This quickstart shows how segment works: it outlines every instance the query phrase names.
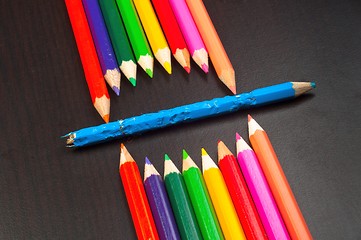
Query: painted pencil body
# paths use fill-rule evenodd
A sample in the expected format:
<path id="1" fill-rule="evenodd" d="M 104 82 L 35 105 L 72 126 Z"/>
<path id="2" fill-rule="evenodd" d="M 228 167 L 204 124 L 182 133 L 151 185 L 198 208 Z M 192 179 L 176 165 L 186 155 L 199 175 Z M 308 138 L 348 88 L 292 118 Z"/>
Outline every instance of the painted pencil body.
<path id="1" fill-rule="evenodd" d="M 158 232 L 159 238 L 162 240 L 172 239 L 175 240 L 180 239 L 180 237 L 170 204 L 164 184 L 162 179 L 160 175 L 149 160 L 150 159 L 146 158 L 144 172 L 144 185 L 148 199 L 153 215 Z"/>
<path id="2" fill-rule="evenodd" d="M 115 0 L 99 0 L 99 4 L 102 11 L 104 20 L 108 31 L 118 63 L 120 69 L 133 86 L 137 85 L 136 84 L 136 75 L 137 67 L 127 35 L 116 4 Z"/>
<path id="3" fill-rule="evenodd" d="M 236 139 L 238 162 L 241 168 L 251 194 L 253 198 L 264 227 L 267 233 L 268 238 L 273 240 L 278 239 L 289 239 L 289 235 L 283 221 L 268 185 L 267 181 L 264 176 L 263 172 L 260 166 L 257 158 L 253 151 L 243 139 L 237 133 Z"/>
<path id="4" fill-rule="evenodd" d="M 129 38 L 133 50 L 138 63 L 150 77 L 153 77 L 153 65 L 154 61 L 153 56 L 145 35 L 132 0 L 116 0 L 117 4 Z"/>
<path id="5" fill-rule="evenodd" d="M 164 170 L 164 181 L 170 201 L 179 230 L 182 239 L 191 240 L 198 240 L 202 239 L 202 237 L 195 215 L 183 178 L 179 171 L 174 164 L 170 159 L 168 155 L 165 155 Z"/>
<path id="6" fill-rule="evenodd" d="M 172 9 L 185 40 L 191 55 L 193 59 L 202 69 L 206 73 L 208 73 L 208 53 L 201 37 L 195 24 L 191 14 L 185 1 L 186 0 L 169 0 Z"/>
<path id="7" fill-rule="evenodd" d="M 203 148 L 202 151 L 202 162 L 203 174 L 206 185 L 211 199 L 225 239 L 231 239 L 246 240 L 246 238 L 239 220 L 231 198 L 226 185 L 223 177 L 220 170 Z"/>
<path id="8" fill-rule="evenodd" d="M 120 82 L 121 76 L 120 72 L 114 52 L 105 24 L 99 5 L 97 0 L 83 0 L 83 4 L 84 8 L 91 31 L 92 35 L 96 48 L 97 53 L 104 76 L 104 77 L 110 86 L 117 95 L 119 95 L 120 89 Z"/>
<path id="9" fill-rule="evenodd" d="M 105 122 L 109 122 L 110 105 L 110 101 L 108 91 L 106 87 L 104 79 L 91 34 L 91 32 L 87 22 L 86 15 L 84 10 L 83 5 L 81 0 L 66 0 L 65 2 L 75 38 L 78 50 L 81 60 L 85 76 L 91 97 L 94 106 L 98 112 Z"/>
<path id="10" fill-rule="evenodd" d="M 154 56 L 168 73 L 171 74 L 172 71 L 171 66 L 171 56 L 169 47 L 154 11 L 150 0 L 133 0 L 140 19 L 150 45 L 153 51 Z"/>
<path id="11" fill-rule="evenodd" d="M 190 71 L 190 56 L 184 39 L 168 0 L 152 0 L 153 5 L 167 40 L 174 57 L 185 70 L 189 73 Z"/>
<path id="12" fill-rule="evenodd" d="M 257 89 L 250 92 L 232 96 L 228 96 L 181 106 L 175 108 L 164 110 L 154 113 L 145 114 L 93 127 L 83 129 L 67 134 L 67 145 L 73 147 L 79 147 L 103 142 L 122 137 L 139 134 L 152 130 L 162 128 L 180 123 L 183 123 L 234 112 L 238 110 L 257 106 L 261 106 L 281 101 L 292 99 L 310 90 L 315 87 L 315 83 L 305 82 L 287 82 L 284 83 Z"/>
<path id="13" fill-rule="evenodd" d="M 255 205 L 250 194 L 243 176 L 236 159 L 231 152 L 222 141 L 218 141 L 218 163 L 232 200 L 243 229 L 246 236 L 248 240 L 252 239 L 257 240 L 267 239 L 267 235 L 263 226 Z"/>
<path id="14" fill-rule="evenodd" d="M 199 169 L 184 149 L 183 152 L 183 168 L 182 173 L 186 184 L 187 190 L 190 196 L 191 202 L 195 212 L 197 220 L 201 230 L 204 239 L 210 239 L 214 240 L 219 239 L 224 239 L 221 229 L 208 192 L 203 178 L 201 173 Z"/>
<path id="15" fill-rule="evenodd" d="M 213 65 L 214 66 L 218 76 L 221 80 L 232 92 L 232 93 L 236 94 L 236 89 L 235 72 L 221 41 L 214 26 L 208 13 L 204 5 L 202 0 L 186 0 L 186 2 L 192 15 L 201 36 L 206 47 Z"/>
<path id="16" fill-rule="evenodd" d="M 312 237 L 295 198 L 280 164 L 269 139 L 266 133 L 256 121 L 249 115 L 248 124 L 250 141 L 258 159 L 273 195 L 286 226 L 292 240 L 293 239 L 301 239 L 303 240 L 312 239 Z"/>
<path id="17" fill-rule="evenodd" d="M 143 185 L 138 167 L 136 163 L 123 144 L 121 146 L 120 163 L 119 170 L 122 182 L 125 192 L 128 204 L 138 239 L 142 239 L 146 240 L 151 239 L 159 239 L 153 217 L 150 208 Z"/>

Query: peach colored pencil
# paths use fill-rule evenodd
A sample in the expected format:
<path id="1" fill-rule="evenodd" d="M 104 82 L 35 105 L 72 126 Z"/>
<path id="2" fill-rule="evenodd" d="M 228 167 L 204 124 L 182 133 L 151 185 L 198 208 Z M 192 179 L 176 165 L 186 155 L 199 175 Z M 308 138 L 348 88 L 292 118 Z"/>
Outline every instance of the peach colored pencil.
<path id="1" fill-rule="evenodd" d="M 295 240 L 307 240 L 312 239 L 312 237 L 295 198 L 285 175 L 280 164 L 270 141 L 267 134 L 257 122 L 249 115 L 248 118 L 249 138 L 253 148 L 258 158 L 263 171 L 284 221 L 291 238 Z"/>
<path id="2" fill-rule="evenodd" d="M 236 89 L 235 72 L 226 52 L 220 39 L 202 0 L 185 0 L 196 24 L 199 32 L 201 36 L 209 54 L 211 62 L 214 66 L 218 76 L 223 83 L 231 90 L 233 94 L 236 94 Z"/>

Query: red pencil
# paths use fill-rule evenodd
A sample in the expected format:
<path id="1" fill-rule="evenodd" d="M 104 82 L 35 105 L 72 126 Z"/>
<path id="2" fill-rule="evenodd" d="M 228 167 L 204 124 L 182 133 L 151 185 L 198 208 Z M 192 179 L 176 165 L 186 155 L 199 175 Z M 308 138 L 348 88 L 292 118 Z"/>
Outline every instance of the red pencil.
<path id="1" fill-rule="evenodd" d="M 143 240 L 153 239 L 151 240 L 159 239 L 155 224 L 146 195 L 145 191 L 138 167 L 136 163 L 123 144 L 121 144 L 120 164 L 119 169 L 120 174 L 122 182 L 133 221 L 138 239 L 145 239 Z"/>
<path id="2" fill-rule="evenodd" d="M 241 222 L 243 229 L 248 240 L 253 239 L 268 239 L 264 229 L 252 198 L 248 189 L 245 181 L 240 169 L 237 163 L 236 159 L 230 151 L 222 141 L 218 141 L 218 163 L 235 207 L 239 218 Z"/>
<path id="3" fill-rule="evenodd" d="M 189 73 L 190 71 L 190 55 L 188 50 L 184 39 L 175 17 L 172 10 L 168 0 L 152 0 L 153 6 L 156 12 L 161 25 L 173 55 L 183 68 Z"/>
<path id="4" fill-rule="evenodd" d="M 110 100 L 108 92 L 97 55 L 87 20 L 81 0 L 65 0 L 66 5 L 76 42 L 78 50 L 81 60 L 87 83 L 93 104 L 94 106 L 105 122 L 109 122 L 110 104 Z"/>

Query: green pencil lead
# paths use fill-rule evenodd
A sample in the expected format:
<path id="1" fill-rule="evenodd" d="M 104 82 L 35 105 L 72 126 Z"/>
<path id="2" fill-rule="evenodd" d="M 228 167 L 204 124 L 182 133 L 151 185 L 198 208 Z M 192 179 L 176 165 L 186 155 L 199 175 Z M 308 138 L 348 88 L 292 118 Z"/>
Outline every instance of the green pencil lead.
<path id="1" fill-rule="evenodd" d="M 130 77 L 129 80 L 130 82 L 133 86 L 134 88 L 136 85 L 136 79 L 132 77 Z"/>
<path id="2" fill-rule="evenodd" d="M 187 159 L 189 155 L 188 154 L 183 148 L 183 160 Z"/>
<path id="3" fill-rule="evenodd" d="M 168 155 L 166 153 L 164 157 L 165 161 L 167 160 L 171 160 L 170 159 Z"/>
<path id="4" fill-rule="evenodd" d="M 150 69 L 146 69 L 146 73 L 152 78 L 153 78 L 153 71 Z"/>

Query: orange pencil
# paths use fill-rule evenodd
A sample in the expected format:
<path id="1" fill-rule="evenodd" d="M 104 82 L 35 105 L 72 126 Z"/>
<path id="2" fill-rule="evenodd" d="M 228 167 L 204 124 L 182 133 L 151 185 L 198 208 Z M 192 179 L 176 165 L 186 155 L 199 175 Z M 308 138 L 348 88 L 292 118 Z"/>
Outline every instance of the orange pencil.
<path id="1" fill-rule="evenodd" d="M 233 94 L 236 94 L 236 89 L 235 72 L 226 52 L 220 39 L 202 0 L 185 0 L 196 24 L 205 45 L 209 54 L 211 62 L 213 64 L 218 76 L 223 83 L 231 90 Z"/>
<path id="2" fill-rule="evenodd" d="M 259 160 L 261 166 L 269 185 L 276 202 L 284 221 L 290 235 L 293 240 L 299 239 L 304 240 L 313 239 L 291 189 L 269 139 L 266 133 L 256 121 L 249 115 L 248 116 L 249 137 L 253 148 Z"/>
<path id="3" fill-rule="evenodd" d="M 120 174 L 122 182 L 133 221 L 138 239 L 145 240 L 151 239 L 154 240 L 159 239 L 154 220 L 152 215 L 143 184 L 138 167 L 136 163 L 123 144 L 121 144 L 120 164 L 119 169 Z"/>
<path id="4" fill-rule="evenodd" d="M 87 83 L 93 104 L 94 106 L 105 122 L 109 123 L 110 104 L 110 100 L 108 92 L 97 55 L 92 37 L 83 6 L 82 1 L 80 0 L 65 0 L 66 5 L 76 42 L 78 50 L 81 60 Z"/>

